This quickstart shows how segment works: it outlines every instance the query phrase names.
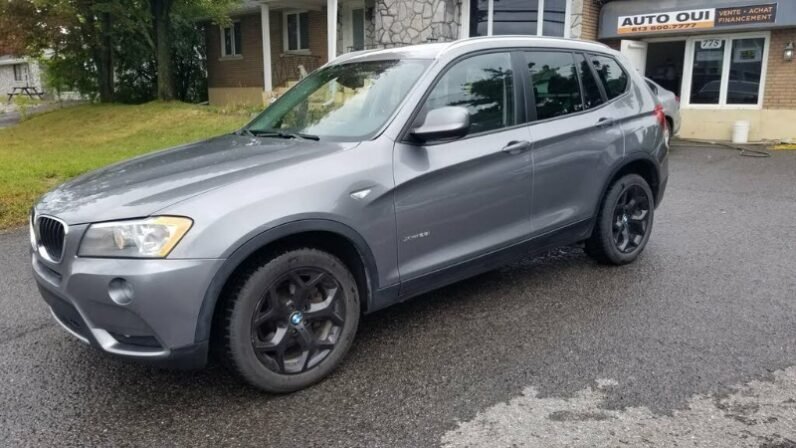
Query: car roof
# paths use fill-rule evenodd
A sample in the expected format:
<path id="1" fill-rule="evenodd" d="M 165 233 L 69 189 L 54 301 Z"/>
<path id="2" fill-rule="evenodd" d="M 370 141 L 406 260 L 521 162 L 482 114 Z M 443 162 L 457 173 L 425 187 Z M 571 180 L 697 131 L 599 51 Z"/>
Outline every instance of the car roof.
<path id="1" fill-rule="evenodd" d="M 441 43 L 429 43 L 381 49 L 358 51 L 345 54 L 331 61 L 329 65 L 373 60 L 396 59 L 437 59 L 451 52 L 459 53 L 504 46 L 509 48 L 516 47 L 535 47 L 564 48 L 583 51 L 614 52 L 611 48 L 598 42 L 554 37 L 543 37 L 519 35 L 506 35 L 502 36 L 477 37 Z"/>

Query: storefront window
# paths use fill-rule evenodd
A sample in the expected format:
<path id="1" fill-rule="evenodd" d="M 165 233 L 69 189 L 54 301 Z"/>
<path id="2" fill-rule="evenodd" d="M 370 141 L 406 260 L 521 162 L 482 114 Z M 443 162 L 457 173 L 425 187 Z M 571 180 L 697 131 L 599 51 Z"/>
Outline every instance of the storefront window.
<path id="1" fill-rule="evenodd" d="M 693 104 L 719 104 L 724 52 L 724 40 L 720 39 L 708 39 L 693 42 L 695 43 L 690 102 Z"/>
<path id="2" fill-rule="evenodd" d="M 761 102 L 761 84 L 765 58 L 766 37 L 724 37 L 722 38 L 711 38 L 697 39 L 692 42 L 693 56 L 690 80 L 686 79 L 686 85 L 690 85 L 689 103 L 695 105 L 744 106 L 758 106 Z"/>
<path id="3" fill-rule="evenodd" d="M 566 11 L 569 0 L 470 0 L 470 22 L 469 26 L 470 36 L 503 35 L 539 35 L 564 37 L 567 33 L 568 24 L 566 20 Z M 492 11 L 492 20 L 490 25 L 489 18 L 490 7 Z"/>
<path id="4" fill-rule="evenodd" d="M 488 10 L 489 4 L 488 0 L 470 0 L 470 27 L 469 36 L 484 36 L 488 35 Z"/>
<path id="5" fill-rule="evenodd" d="M 493 35 L 537 35 L 538 5 L 536 2 L 525 0 L 494 0 Z"/>
<path id="6" fill-rule="evenodd" d="M 565 35 L 566 17 L 566 6 L 567 0 L 545 0 L 544 5 L 543 28 L 542 34 L 545 36 L 555 36 L 562 37 Z"/>
<path id="7" fill-rule="evenodd" d="M 732 56 L 729 73 L 729 80 L 727 92 L 727 104 L 758 104 L 759 91 L 762 68 L 762 58 L 765 40 L 760 38 L 752 39 L 737 39 L 732 42 Z"/>

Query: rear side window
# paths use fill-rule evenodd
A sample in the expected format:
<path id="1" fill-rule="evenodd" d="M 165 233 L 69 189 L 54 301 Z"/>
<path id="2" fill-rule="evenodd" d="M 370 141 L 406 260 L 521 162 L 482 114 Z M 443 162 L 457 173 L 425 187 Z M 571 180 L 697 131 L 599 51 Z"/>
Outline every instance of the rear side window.
<path id="1" fill-rule="evenodd" d="M 583 110 L 583 103 L 580 90 L 575 63 L 572 54 L 567 52 L 533 51 L 525 53 L 526 60 L 534 95 L 536 106 L 536 114 L 538 119 L 546 119 L 564 115 Z"/>
<path id="2" fill-rule="evenodd" d="M 628 75 L 621 67 L 617 61 L 610 57 L 597 55 L 591 55 L 591 59 L 594 67 L 605 89 L 608 99 L 612 99 L 617 97 L 626 91 L 628 83 Z"/>
<path id="3" fill-rule="evenodd" d="M 595 77 L 589 65 L 588 61 L 583 54 L 579 53 L 575 55 L 576 64 L 580 75 L 583 88 L 584 98 L 584 105 L 587 110 L 598 106 L 604 102 L 603 97 Z"/>
<path id="4" fill-rule="evenodd" d="M 470 113 L 471 134 L 503 128 L 514 124 L 514 88 L 510 57 L 509 53 L 492 53 L 473 56 L 457 63 L 442 76 L 431 92 L 424 106 L 425 111 L 447 106 L 459 106 L 467 108 Z"/>

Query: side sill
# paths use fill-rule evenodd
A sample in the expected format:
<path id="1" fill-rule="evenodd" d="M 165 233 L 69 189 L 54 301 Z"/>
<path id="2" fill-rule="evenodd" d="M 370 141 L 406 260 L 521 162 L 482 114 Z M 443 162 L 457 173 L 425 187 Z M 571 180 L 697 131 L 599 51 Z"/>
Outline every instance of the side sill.
<path id="1" fill-rule="evenodd" d="M 405 281 L 398 285 L 376 291 L 373 298 L 373 306 L 368 312 L 379 310 L 428 292 L 491 270 L 528 256 L 532 256 L 560 246 L 576 243 L 588 238 L 593 228 L 593 219 L 585 219 L 548 233 L 524 240 L 504 248 L 478 256 L 466 261 Z"/>

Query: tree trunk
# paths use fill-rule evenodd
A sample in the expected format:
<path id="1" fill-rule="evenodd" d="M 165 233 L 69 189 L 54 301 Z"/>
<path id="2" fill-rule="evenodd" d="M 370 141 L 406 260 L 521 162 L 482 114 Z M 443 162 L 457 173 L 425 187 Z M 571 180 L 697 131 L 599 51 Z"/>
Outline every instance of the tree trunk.
<path id="1" fill-rule="evenodd" d="M 104 103 L 112 102 L 114 98 L 114 82 L 111 32 L 112 26 L 110 13 L 105 12 L 100 14 L 100 34 L 99 45 L 96 51 L 95 61 L 97 66 L 98 82 L 100 101 Z"/>
<path id="2" fill-rule="evenodd" d="M 170 12 L 173 4 L 173 0 L 150 0 L 150 4 L 153 20 L 153 24 L 155 40 L 155 47 L 157 67 L 157 90 L 158 98 L 162 100 L 171 100 L 175 99 L 175 91 L 171 53 L 171 48 L 169 39 L 170 21 Z"/>

